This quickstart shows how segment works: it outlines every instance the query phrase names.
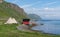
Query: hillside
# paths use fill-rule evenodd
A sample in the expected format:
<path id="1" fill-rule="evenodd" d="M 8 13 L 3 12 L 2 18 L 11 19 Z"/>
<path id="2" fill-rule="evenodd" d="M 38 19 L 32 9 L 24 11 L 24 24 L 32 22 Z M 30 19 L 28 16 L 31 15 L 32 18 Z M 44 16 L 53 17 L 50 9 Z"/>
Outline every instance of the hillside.
<path id="1" fill-rule="evenodd" d="M 34 20 L 41 20 L 41 17 L 39 15 L 33 14 L 28 14 L 29 18 L 33 19 Z"/>
<path id="2" fill-rule="evenodd" d="M 14 17 L 17 21 L 22 21 L 20 20 L 27 17 L 27 16 L 23 9 L 14 4 L 3 1 L 5 2 L 1 3 L 0 4 L 0 20 L 1 20 L 5 21 L 6 20 L 10 17 Z M 2 21 L 0 21 L 0 22 L 1 22 Z"/>

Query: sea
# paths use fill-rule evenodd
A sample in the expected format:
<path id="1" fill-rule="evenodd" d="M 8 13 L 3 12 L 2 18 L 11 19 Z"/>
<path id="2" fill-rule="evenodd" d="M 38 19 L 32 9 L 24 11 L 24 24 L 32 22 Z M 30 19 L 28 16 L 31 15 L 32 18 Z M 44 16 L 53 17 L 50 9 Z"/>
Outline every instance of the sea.
<path id="1" fill-rule="evenodd" d="M 47 20 L 49 21 L 46 20 L 42 21 L 36 21 L 37 24 L 38 22 L 37 26 L 31 28 L 34 30 L 41 31 L 45 33 L 56 34 L 60 34 L 60 20 Z M 42 22 L 43 25 L 41 25 Z"/>

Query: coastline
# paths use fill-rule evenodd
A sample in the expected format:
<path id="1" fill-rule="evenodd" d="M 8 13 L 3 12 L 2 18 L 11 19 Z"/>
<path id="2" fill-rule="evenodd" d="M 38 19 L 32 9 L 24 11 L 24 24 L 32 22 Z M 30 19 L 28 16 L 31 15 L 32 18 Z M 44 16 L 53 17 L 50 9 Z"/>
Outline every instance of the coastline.
<path id="1" fill-rule="evenodd" d="M 24 31 L 23 31 L 16 29 L 16 25 L 17 27 L 18 25 L 13 24 L 11 25 L 10 25 L 6 24 L 8 25 L 2 24 L 4 25 L 0 25 L 0 30 L 1 28 L 0 33 L 0 37 L 60 37 L 60 35 L 57 35 L 45 34 L 39 31 L 34 30 L 26 31 L 28 30 Z"/>

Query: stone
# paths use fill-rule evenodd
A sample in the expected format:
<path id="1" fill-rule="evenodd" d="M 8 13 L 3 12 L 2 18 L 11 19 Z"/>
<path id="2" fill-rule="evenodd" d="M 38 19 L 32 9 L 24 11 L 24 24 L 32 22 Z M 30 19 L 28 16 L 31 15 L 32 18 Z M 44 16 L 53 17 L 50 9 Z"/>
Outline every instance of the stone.
<path id="1" fill-rule="evenodd" d="M 18 28 L 16 29 L 24 31 L 25 30 L 29 30 L 29 27 L 26 25 L 21 25 L 16 27 Z"/>

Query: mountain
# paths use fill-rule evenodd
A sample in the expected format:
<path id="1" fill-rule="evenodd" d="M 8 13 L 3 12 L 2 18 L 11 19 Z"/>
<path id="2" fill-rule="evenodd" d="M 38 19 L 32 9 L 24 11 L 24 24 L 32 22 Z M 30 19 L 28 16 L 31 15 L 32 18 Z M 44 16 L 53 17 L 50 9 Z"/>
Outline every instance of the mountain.
<path id="1" fill-rule="evenodd" d="M 18 22 L 19 21 L 20 23 L 23 18 L 27 18 L 27 15 L 24 10 L 17 5 L 15 4 L 9 3 L 5 1 L 4 0 L 1 4 L 0 2 L 0 23 L 2 19 L 4 22 L 10 17 L 11 17 L 15 18 Z"/>
<path id="2" fill-rule="evenodd" d="M 29 18 L 33 19 L 34 20 L 41 20 L 41 17 L 39 15 L 33 14 L 28 14 Z"/>

